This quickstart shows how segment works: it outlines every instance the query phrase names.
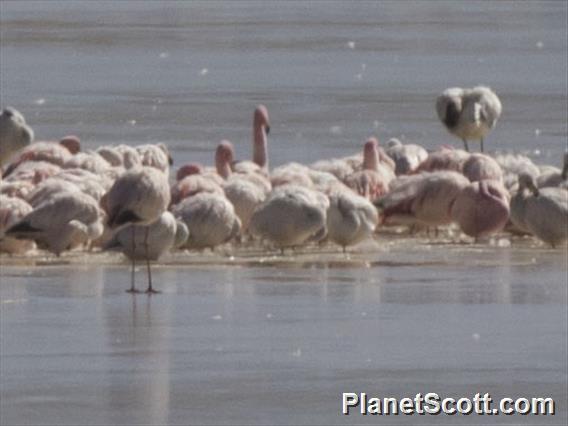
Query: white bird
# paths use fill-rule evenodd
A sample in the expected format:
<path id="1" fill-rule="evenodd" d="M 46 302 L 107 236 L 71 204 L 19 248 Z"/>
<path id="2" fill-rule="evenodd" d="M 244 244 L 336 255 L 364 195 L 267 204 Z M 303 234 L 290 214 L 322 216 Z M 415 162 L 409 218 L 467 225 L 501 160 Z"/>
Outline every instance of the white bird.
<path id="1" fill-rule="evenodd" d="M 330 206 L 326 196 L 316 191 L 294 185 L 284 185 L 274 189 L 263 203 L 257 207 L 250 221 L 249 228 L 253 235 L 269 240 L 282 250 L 286 247 L 301 245 L 313 237 L 326 231 L 326 210 Z"/>
<path id="2" fill-rule="evenodd" d="M 166 210 L 170 202 L 170 190 L 168 180 L 164 173 L 153 167 L 132 168 L 119 177 L 100 202 L 108 215 L 108 226 L 112 229 L 117 229 L 126 225 L 149 225 L 158 219 Z M 147 256 L 148 283 L 147 294 L 156 293 L 152 286 L 150 263 Z M 145 237 L 143 244 L 145 251 L 148 252 L 148 228 L 146 228 Z M 137 291 L 133 284 L 127 292 L 136 293 Z"/>
<path id="3" fill-rule="evenodd" d="M 186 242 L 183 246 L 192 249 L 202 249 L 209 248 L 212 250 L 218 245 L 226 243 L 239 234 L 241 228 L 241 224 L 232 204 L 227 199 L 224 195 L 204 192 L 188 198 L 175 205 L 172 209 L 173 214 L 184 222 L 188 228 L 189 232 L 189 236 Z"/>
<path id="4" fill-rule="evenodd" d="M 63 168 L 70 169 L 75 168 L 79 168 L 94 173 L 98 175 L 102 175 L 107 169 L 111 167 L 107 161 L 100 155 L 96 152 L 79 152 L 71 157 L 63 166 Z"/>
<path id="5" fill-rule="evenodd" d="M 173 160 L 165 144 L 161 143 L 156 144 L 151 144 L 139 145 L 135 147 L 136 150 L 139 154 L 143 166 L 153 167 L 161 171 L 167 175 L 169 174 L 169 166 L 173 164 Z"/>
<path id="6" fill-rule="evenodd" d="M 134 266 L 136 260 L 157 260 L 170 250 L 183 244 L 187 238 L 189 234 L 187 227 L 184 223 L 176 220 L 171 212 L 165 211 L 157 220 L 150 224 L 145 226 L 137 225 L 129 225 L 118 230 L 111 240 L 104 246 L 103 250 L 119 250 L 132 262 L 131 277 L 131 286 L 134 287 L 134 274 L 135 270 Z"/>
<path id="7" fill-rule="evenodd" d="M 342 246 L 344 253 L 346 250 L 346 246 L 353 245 L 371 236 L 378 224 L 379 219 L 377 211 L 373 204 L 366 198 L 356 194 L 349 190 L 341 190 L 330 193 L 329 197 L 330 205 L 327 211 L 327 235 L 330 240 Z"/>
<path id="8" fill-rule="evenodd" d="M 467 140 L 480 140 L 481 146 L 481 151 L 483 152 L 483 141 L 488 132 L 494 128 L 502 112 L 502 105 L 497 95 L 488 87 L 482 86 L 478 86 L 471 89 L 458 88 L 456 87 L 447 89 L 437 98 L 436 105 L 436 109 L 439 119 L 450 133 L 460 138 L 464 143 L 466 151 L 469 151 Z"/>
<path id="9" fill-rule="evenodd" d="M 235 211 L 241 222 L 241 230 L 243 234 L 247 232 L 249 223 L 255 208 L 265 200 L 270 187 L 270 182 L 260 174 L 256 173 L 232 173 L 230 166 L 234 153 L 232 144 L 227 141 L 222 141 L 218 146 L 215 155 L 215 161 L 217 170 L 219 175 L 226 179 L 223 183 L 222 186 L 226 198 L 233 204 Z"/>
<path id="10" fill-rule="evenodd" d="M 537 189 L 534 176 L 524 173 L 519 176 L 519 189 L 517 193 L 511 200 L 511 220 L 515 226 L 521 230 L 534 235 L 538 238 L 554 247 L 566 241 L 568 237 L 568 193 L 565 189 L 552 187 Z"/>
<path id="11" fill-rule="evenodd" d="M 557 170 L 552 170 L 549 172 L 543 172 L 538 176 L 537 181 L 537 185 L 539 188 L 552 187 L 562 187 L 568 190 L 568 152 L 565 152 L 563 159 L 563 167 L 561 171 Z"/>
<path id="12" fill-rule="evenodd" d="M 395 162 L 395 175 L 409 174 L 416 170 L 419 165 L 428 157 L 428 152 L 421 146 L 414 144 L 403 144 L 400 140 L 393 138 L 387 142 L 386 154 Z"/>
<path id="13" fill-rule="evenodd" d="M 18 222 L 6 231 L 6 235 L 26 239 L 31 239 L 51 252 L 59 256 L 63 251 L 75 248 L 99 237 L 103 233 L 102 213 L 97 202 L 93 198 L 78 191 L 71 192 L 61 192 L 54 195 L 40 204 Z"/>
<path id="14" fill-rule="evenodd" d="M 14 238 L 4 236 L 5 231 L 17 223 L 34 209 L 25 201 L 19 198 L 0 195 L 0 252 L 3 252 L 11 254 L 22 254 L 36 247 L 35 244 L 32 240 L 21 240 Z"/>
<path id="15" fill-rule="evenodd" d="M 13 108 L 9 107 L 1 111 L 0 116 L 0 168 L 18 151 L 30 144 L 33 140 L 34 134 L 33 130 L 27 125 L 23 116 L 20 112 Z"/>

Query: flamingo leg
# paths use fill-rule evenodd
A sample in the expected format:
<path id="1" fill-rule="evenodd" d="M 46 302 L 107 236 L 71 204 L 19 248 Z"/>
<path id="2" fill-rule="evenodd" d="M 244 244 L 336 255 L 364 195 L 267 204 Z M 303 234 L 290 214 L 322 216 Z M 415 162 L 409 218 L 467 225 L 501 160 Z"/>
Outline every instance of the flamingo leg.
<path id="1" fill-rule="evenodd" d="M 146 291 L 147 294 L 154 294 L 159 293 L 159 291 L 152 288 L 152 279 L 150 262 L 148 254 L 148 245 L 149 227 L 146 227 L 144 241 L 145 255 L 147 268 L 148 280 L 148 287 Z"/>
<path id="2" fill-rule="evenodd" d="M 126 292 L 131 293 L 139 293 L 140 291 L 135 288 L 135 255 L 134 257 L 135 249 L 135 230 L 134 226 L 131 226 L 132 232 L 132 251 L 133 255 L 131 261 L 131 285 L 130 289 L 126 290 Z"/>
<path id="3" fill-rule="evenodd" d="M 465 150 L 468 152 L 470 152 L 469 149 L 468 144 L 466 139 L 463 139 L 464 145 Z"/>
<path id="4" fill-rule="evenodd" d="M 481 151 L 483 154 L 484 150 L 484 140 L 482 137 L 480 141 L 481 145 Z"/>

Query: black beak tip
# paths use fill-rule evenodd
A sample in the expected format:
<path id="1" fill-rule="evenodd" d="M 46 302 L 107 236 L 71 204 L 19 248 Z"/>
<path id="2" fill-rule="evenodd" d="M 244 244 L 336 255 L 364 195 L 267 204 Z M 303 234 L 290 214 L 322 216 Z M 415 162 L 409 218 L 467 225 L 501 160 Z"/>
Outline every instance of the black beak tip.
<path id="1" fill-rule="evenodd" d="M 266 132 L 266 134 L 269 134 L 270 132 L 270 126 L 266 126 L 266 130 L 265 128 Z"/>

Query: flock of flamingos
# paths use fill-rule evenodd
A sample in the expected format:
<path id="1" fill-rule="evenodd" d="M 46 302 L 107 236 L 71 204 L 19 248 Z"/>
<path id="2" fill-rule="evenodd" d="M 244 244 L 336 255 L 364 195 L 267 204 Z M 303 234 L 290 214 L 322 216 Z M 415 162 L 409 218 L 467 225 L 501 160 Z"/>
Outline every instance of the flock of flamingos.
<path id="1" fill-rule="evenodd" d="M 253 156 L 251 161 L 236 161 L 233 144 L 223 140 L 215 150 L 214 165 L 186 164 L 178 168 L 175 177 L 170 177 L 171 157 L 165 144 L 101 146 L 95 150 L 82 151 L 78 137 L 68 136 L 57 142 L 33 142 L 34 134 L 22 115 L 13 108 L 5 108 L 0 115 L 0 252 L 22 255 L 44 249 L 58 256 L 66 250 L 119 250 L 132 261 L 132 283 L 129 292 L 137 292 L 134 283 L 134 261 L 145 260 L 148 270 L 148 293 L 157 292 L 152 286 L 150 263 L 172 249 L 200 250 L 234 242 L 278 249 L 334 243 L 345 249 L 373 236 L 379 227 L 407 226 L 412 233 L 444 226 L 460 227 L 461 232 L 477 240 L 502 231 L 531 235 L 556 248 L 568 239 L 568 154 L 564 154 L 562 169 L 546 165 L 535 165 L 528 157 L 511 154 L 492 156 L 483 153 L 483 139 L 495 125 L 501 113 L 501 104 L 496 94 L 487 87 L 479 86 L 472 89 L 449 88 L 437 98 L 436 109 L 440 120 L 450 133 L 463 140 L 465 150 L 445 147 L 429 152 L 419 145 L 402 143 L 394 138 L 382 147 L 373 136 L 365 142 L 362 151 L 348 157 L 321 160 L 309 165 L 290 163 L 269 170 L 268 153 L 269 116 L 266 106 L 258 105 L 253 114 Z M 481 153 L 469 153 L 468 141 L 481 141 Z"/>

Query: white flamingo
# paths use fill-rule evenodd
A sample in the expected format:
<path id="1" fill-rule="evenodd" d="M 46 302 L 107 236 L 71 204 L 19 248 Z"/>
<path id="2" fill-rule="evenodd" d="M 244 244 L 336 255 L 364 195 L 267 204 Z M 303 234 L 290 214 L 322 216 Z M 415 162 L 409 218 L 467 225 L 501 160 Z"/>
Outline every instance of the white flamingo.
<path id="1" fill-rule="evenodd" d="M 184 246 L 190 249 L 201 249 L 210 248 L 212 251 L 218 245 L 226 243 L 238 235 L 241 228 L 241 224 L 232 204 L 227 199 L 224 195 L 204 192 L 183 200 L 172 208 L 173 214 L 185 223 L 189 231 L 189 236 Z"/>
<path id="2" fill-rule="evenodd" d="M 183 244 L 187 239 L 189 232 L 186 225 L 182 222 L 176 220 L 171 212 L 165 211 L 157 220 L 148 225 L 129 225 L 118 230 L 111 240 L 104 246 L 103 250 L 119 250 L 130 260 L 132 265 L 131 274 L 131 287 L 134 287 L 135 261 L 139 260 L 156 261 L 170 250 Z"/>
<path id="3" fill-rule="evenodd" d="M 0 252 L 12 254 L 23 254 L 32 249 L 35 248 L 35 243 L 31 240 L 23 240 L 4 236 L 5 231 L 23 219 L 27 215 L 34 209 L 27 202 L 19 198 L 0 195 Z"/>
<path id="4" fill-rule="evenodd" d="M 325 232 L 326 226 L 326 211 L 330 203 L 324 195 L 315 191 L 295 185 L 284 185 L 274 189 L 263 203 L 257 207 L 252 216 L 249 226 L 251 233 L 258 237 L 267 239 L 283 250 L 286 247 L 298 246 L 307 242 L 310 238 Z"/>
<path id="5" fill-rule="evenodd" d="M 485 137 L 490 130 L 494 128 L 502 112 L 502 105 L 497 95 L 488 87 L 482 86 L 478 86 L 471 89 L 458 88 L 456 87 L 447 89 L 436 99 L 436 110 L 439 118 L 449 132 L 462 140 L 466 151 L 469 151 L 467 140 L 480 140 L 482 153 L 484 149 L 483 141 Z"/>
<path id="6" fill-rule="evenodd" d="M 561 188 L 537 188 L 534 177 L 525 173 L 519 176 L 519 189 L 517 193 L 511 200 L 511 220 L 516 227 L 533 235 L 554 247 L 563 243 L 568 237 L 568 191 Z"/>
<path id="7" fill-rule="evenodd" d="M 414 144 L 403 144 L 400 140 L 393 138 L 387 142 L 386 154 L 395 162 L 395 174 L 397 175 L 409 174 L 415 171 L 420 164 L 428 157 L 428 152 L 421 146 Z"/>
<path id="8" fill-rule="evenodd" d="M 340 245 L 345 253 L 347 246 L 353 245 L 371 236 L 378 224 L 379 219 L 377 211 L 373 204 L 367 199 L 348 190 L 334 191 L 329 196 L 330 205 L 327 211 L 327 235 L 330 240 Z"/>
<path id="9" fill-rule="evenodd" d="M 100 202 L 107 214 L 109 227 L 114 230 L 127 225 L 149 225 L 158 219 L 167 208 L 170 202 L 170 190 L 168 180 L 165 174 L 156 168 L 150 167 L 141 167 L 131 169 L 119 177 Z M 149 259 L 147 257 L 148 283 L 147 294 L 156 293 L 152 286 L 151 271 Z M 145 237 L 143 244 L 145 251 L 148 252 L 148 228 L 146 228 Z M 134 285 L 127 292 L 136 293 Z"/>
<path id="10" fill-rule="evenodd" d="M 31 143 L 34 138 L 34 131 L 27 125 L 23 116 L 20 112 L 13 108 L 8 107 L 2 110 L 0 114 L 0 169 L 10 160 L 13 155 Z"/>
<path id="11" fill-rule="evenodd" d="M 18 222 L 6 231 L 6 235 L 22 239 L 31 239 L 59 257 L 63 251 L 75 248 L 99 237 L 103 231 L 103 216 L 98 204 L 93 198 L 78 191 L 71 192 L 61 192 L 54 195 L 40 204 Z"/>

